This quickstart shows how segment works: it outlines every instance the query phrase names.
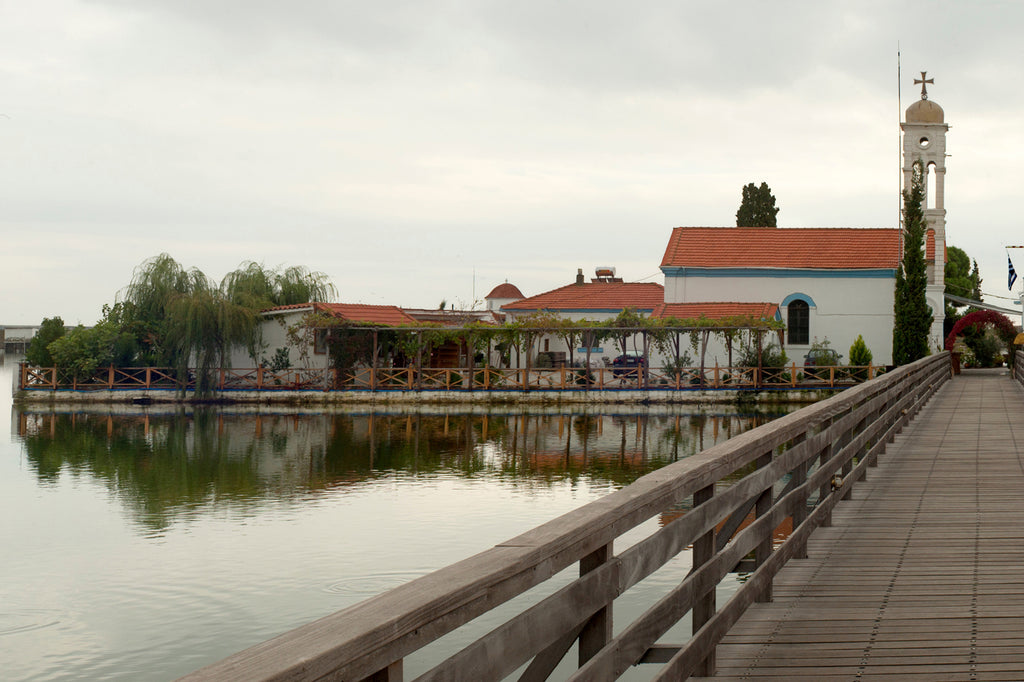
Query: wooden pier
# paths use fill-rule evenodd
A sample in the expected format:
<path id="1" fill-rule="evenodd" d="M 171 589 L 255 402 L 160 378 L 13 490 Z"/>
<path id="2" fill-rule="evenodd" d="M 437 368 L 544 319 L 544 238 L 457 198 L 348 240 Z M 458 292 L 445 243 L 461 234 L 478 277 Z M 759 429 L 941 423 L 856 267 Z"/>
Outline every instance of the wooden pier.
<path id="1" fill-rule="evenodd" d="M 629 486 L 469 558 L 224 659 L 186 677 L 189 681 L 272 680 L 497 680 L 515 673 L 519 680 L 565 679 L 561 661 L 574 668 L 571 681 L 615 680 L 637 663 L 650 663 L 652 679 L 675 680 L 718 672 L 748 680 L 754 662 L 806 660 L 805 670 L 816 680 L 826 679 L 821 663 L 834 653 L 814 647 L 845 628 L 838 606 L 853 603 L 850 630 L 862 629 L 855 667 L 838 670 L 836 679 L 854 680 L 866 654 L 878 653 L 890 619 L 916 612 L 926 624 L 904 628 L 917 642 L 942 641 L 933 630 L 941 618 L 961 618 L 966 628 L 956 639 L 959 647 L 971 647 L 971 625 L 988 603 L 975 591 L 983 576 L 1012 585 L 1012 565 L 978 563 L 977 546 L 1016 550 L 979 524 L 983 510 L 1004 510 L 1020 494 L 1011 486 L 1000 492 L 998 469 L 975 486 L 979 457 L 962 465 L 936 463 L 937 438 L 917 425 L 901 442 L 921 445 L 908 459 L 922 469 L 883 475 L 875 463 L 903 458 L 886 450 L 923 406 L 950 383 L 949 353 L 941 353 L 908 365 L 650 473 Z M 812 621 L 798 628 L 816 637 L 803 652 L 767 653 L 771 644 L 784 641 L 760 604 L 775 599 L 785 617 L 787 600 L 802 599 L 816 564 L 805 556 L 814 529 L 843 536 L 845 526 L 828 526 L 845 509 L 864 478 L 896 490 L 891 503 L 871 500 L 854 525 L 860 527 L 831 552 L 854 582 L 837 597 L 808 593 Z M 642 615 L 628 623 L 614 623 L 615 604 L 632 597 L 631 588 L 681 554 L 687 561 L 674 586 Z M 405 659 L 465 625 L 465 647 L 425 669 Z M 688 511 L 633 544 L 619 544 L 632 529 L 672 508 Z M 944 401 L 926 419 L 941 434 L 961 431 Z M 718 604 L 717 586 L 736 570 L 750 574 L 724 604 Z M 1006 458 L 1005 442 L 982 446 L 977 441 L 968 451 Z M 897 572 L 867 563 L 869 550 L 892 556 Z M 676 641 L 668 631 L 685 619 L 693 626 L 690 640 Z M 920 567 L 933 581 L 899 583 L 901 569 L 909 576 Z M 480 627 L 476 618 L 501 608 L 498 626 Z M 892 601 L 904 591 L 922 593 L 922 600 L 898 606 Z M 789 564 L 803 573 L 775 586 L 778 573 Z M 556 576 L 575 563 L 580 576 L 564 584 Z M 1019 399 L 1019 389 L 1005 376 L 993 378 Z M 776 528 L 794 529 L 781 546 L 774 541 Z M 983 507 L 976 506 L 983 487 L 996 491 Z M 912 492 L 935 484 L 936 499 Z M 1005 594 L 1004 615 L 1013 611 L 1013 590 Z M 919 658 L 926 660 L 943 649 L 937 644 Z M 985 425 L 974 427 L 973 435 L 996 430 Z M 747 612 L 755 615 L 742 621 L 748 630 L 733 628 Z M 905 518 L 915 530 L 900 535 Z M 967 409 L 976 421 L 986 411 Z M 552 579 L 548 590 L 530 591 Z M 531 591 L 531 599 L 509 601 Z M 776 674 L 793 676 L 785 666 Z"/>
<path id="2" fill-rule="evenodd" d="M 835 507 L 832 526 L 817 529 L 809 539 L 807 558 L 790 561 L 774 578 L 772 602 L 753 604 L 717 646 L 717 673 L 714 680 L 929 680 L 1024 680 L 1024 399 L 1024 390 L 1002 370 L 967 372 L 942 386 L 919 416 L 895 439 L 866 480 L 853 489 L 852 498 Z"/>

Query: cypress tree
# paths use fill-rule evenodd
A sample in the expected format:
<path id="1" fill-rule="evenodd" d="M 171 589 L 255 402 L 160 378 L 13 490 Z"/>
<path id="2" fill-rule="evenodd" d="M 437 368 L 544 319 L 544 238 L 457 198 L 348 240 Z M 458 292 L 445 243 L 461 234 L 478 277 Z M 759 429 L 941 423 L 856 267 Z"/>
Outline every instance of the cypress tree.
<path id="1" fill-rule="evenodd" d="M 759 188 L 752 183 L 743 186 L 741 204 L 736 215 L 737 227 L 776 227 L 779 209 L 775 206 L 776 200 L 767 184 L 763 181 Z"/>
<path id="2" fill-rule="evenodd" d="M 928 337 L 933 320 L 933 316 L 926 297 L 927 276 L 924 249 L 926 223 L 923 210 L 924 190 L 924 171 L 922 161 L 916 161 L 913 168 L 911 188 L 903 192 L 904 208 L 903 255 L 896 279 L 894 306 L 893 361 L 897 366 L 907 364 L 929 355 Z"/>

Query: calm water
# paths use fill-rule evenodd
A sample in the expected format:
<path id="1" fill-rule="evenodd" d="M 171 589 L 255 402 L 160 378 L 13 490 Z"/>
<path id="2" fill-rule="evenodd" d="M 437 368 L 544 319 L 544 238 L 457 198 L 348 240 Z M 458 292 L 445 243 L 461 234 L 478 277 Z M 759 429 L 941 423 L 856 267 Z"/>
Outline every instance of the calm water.
<path id="1" fill-rule="evenodd" d="M 644 474 L 778 415 L 698 414 L 675 408 L 640 409 L 606 406 L 569 412 L 431 408 L 406 412 L 259 410 L 157 407 L 11 408 L 12 356 L 0 368 L 0 405 L 10 427 L 0 432 L 0 538 L 5 576 L 0 589 L 0 678 L 15 680 L 172 679 L 251 645 L 482 550 L 629 483 Z M 620 626 L 686 572 L 688 557 L 681 557 L 637 588 L 635 603 L 618 610 Z M 407 675 L 499 622 L 491 615 L 462 629 L 407 663 Z M 657 519 L 630 535 L 639 538 L 657 528 Z"/>

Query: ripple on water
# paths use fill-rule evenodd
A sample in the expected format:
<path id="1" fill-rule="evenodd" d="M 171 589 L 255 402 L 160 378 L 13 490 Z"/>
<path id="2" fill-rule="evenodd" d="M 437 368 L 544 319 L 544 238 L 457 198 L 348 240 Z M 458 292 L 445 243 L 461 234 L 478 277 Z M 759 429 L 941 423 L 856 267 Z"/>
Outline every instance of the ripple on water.
<path id="1" fill-rule="evenodd" d="M 32 608 L 25 608 L 0 612 L 0 636 L 10 635 L 53 627 L 61 622 L 60 614 L 52 610 Z"/>
<path id="2" fill-rule="evenodd" d="M 324 591 L 329 593 L 349 596 L 370 597 L 392 589 L 429 573 L 429 570 L 425 569 L 421 571 L 413 570 L 374 573 L 369 575 L 355 576 L 338 581 L 325 587 Z"/>

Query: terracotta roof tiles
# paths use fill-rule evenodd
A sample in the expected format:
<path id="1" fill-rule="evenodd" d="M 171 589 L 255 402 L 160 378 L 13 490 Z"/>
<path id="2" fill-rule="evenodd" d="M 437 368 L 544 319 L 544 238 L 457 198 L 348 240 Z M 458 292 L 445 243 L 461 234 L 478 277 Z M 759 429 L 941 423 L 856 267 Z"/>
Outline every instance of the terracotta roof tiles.
<path id="1" fill-rule="evenodd" d="M 503 311 L 567 310 L 580 311 L 594 310 L 599 311 L 621 310 L 630 307 L 645 311 L 652 310 L 664 301 L 664 287 L 656 283 L 628 283 L 592 282 L 588 283 L 567 285 L 560 288 L 502 306 Z"/>
<path id="2" fill-rule="evenodd" d="M 809 228 L 744 228 L 678 227 L 673 230 L 662 261 L 661 267 L 720 268 L 877 269 L 894 269 L 899 266 L 901 238 L 899 229 Z"/>
<path id="3" fill-rule="evenodd" d="M 522 299 L 524 296 L 518 287 L 510 283 L 506 282 L 495 287 L 484 299 Z"/>

